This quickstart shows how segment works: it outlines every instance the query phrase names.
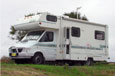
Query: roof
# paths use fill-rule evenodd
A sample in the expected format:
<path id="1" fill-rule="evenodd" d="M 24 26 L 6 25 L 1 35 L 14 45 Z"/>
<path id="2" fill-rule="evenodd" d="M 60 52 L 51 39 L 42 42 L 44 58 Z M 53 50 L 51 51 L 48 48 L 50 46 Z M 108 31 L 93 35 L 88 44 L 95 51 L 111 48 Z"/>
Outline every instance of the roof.
<path id="1" fill-rule="evenodd" d="M 62 18 L 66 20 L 73 21 L 81 23 L 92 24 L 94 25 L 107 27 L 107 25 L 103 24 L 96 23 L 83 20 L 71 18 L 63 17 Z"/>

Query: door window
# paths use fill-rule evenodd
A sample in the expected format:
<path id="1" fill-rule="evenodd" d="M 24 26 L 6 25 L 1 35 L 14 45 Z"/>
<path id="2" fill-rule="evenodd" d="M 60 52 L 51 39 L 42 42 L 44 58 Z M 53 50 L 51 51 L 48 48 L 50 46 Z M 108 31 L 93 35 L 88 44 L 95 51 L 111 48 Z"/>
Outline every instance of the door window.
<path id="1" fill-rule="evenodd" d="M 67 28 L 67 37 L 66 35 L 67 39 L 69 39 L 69 35 L 70 37 L 69 32 L 69 28 Z"/>
<path id="2" fill-rule="evenodd" d="M 52 32 L 46 32 L 40 40 L 39 42 L 52 42 L 54 38 L 54 33 Z"/>

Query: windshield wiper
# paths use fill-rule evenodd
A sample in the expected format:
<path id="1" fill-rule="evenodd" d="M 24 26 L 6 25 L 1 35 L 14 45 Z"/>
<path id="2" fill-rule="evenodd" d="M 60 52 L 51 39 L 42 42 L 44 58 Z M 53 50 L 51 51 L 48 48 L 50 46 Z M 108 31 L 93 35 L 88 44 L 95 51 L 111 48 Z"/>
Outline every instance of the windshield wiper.
<path id="1" fill-rule="evenodd" d="M 29 40 L 25 39 L 27 40 L 20 41 L 23 42 L 27 42 Z"/>
<path id="2" fill-rule="evenodd" d="M 27 39 L 30 40 L 37 40 L 35 39 Z"/>

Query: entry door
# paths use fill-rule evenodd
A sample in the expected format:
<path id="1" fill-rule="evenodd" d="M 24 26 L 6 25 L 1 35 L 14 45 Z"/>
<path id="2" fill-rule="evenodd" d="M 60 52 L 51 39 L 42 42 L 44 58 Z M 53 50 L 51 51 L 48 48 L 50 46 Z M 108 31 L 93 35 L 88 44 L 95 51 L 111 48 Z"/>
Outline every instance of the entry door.
<path id="1" fill-rule="evenodd" d="M 70 28 L 68 27 L 66 28 L 65 37 L 65 49 L 66 53 L 65 51 L 66 55 L 66 59 L 70 59 L 70 45 L 71 47 L 70 40 Z"/>

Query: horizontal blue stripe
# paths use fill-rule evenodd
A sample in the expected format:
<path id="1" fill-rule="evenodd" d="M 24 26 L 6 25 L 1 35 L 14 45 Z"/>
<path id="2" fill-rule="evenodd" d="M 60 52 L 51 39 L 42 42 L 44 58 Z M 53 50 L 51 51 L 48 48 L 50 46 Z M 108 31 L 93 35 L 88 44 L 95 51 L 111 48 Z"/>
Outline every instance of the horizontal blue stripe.
<path id="1" fill-rule="evenodd" d="M 45 21 L 41 21 L 41 22 L 53 24 L 56 24 L 56 22 Z"/>
<path id="2" fill-rule="evenodd" d="M 97 50 L 104 50 L 102 49 L 107 47 L 103 45 L 104 46 L 100 46 L 100 48 L 94 47 L 90 47 L 82 46 L 78 46 L 72 45 L 71 48 L 73 48 L 84 49 Z M 34 46 L 40 46 L 53 47 L 57 47 L 57 45 L 55 44 L 37 44 Z"/>
<path id="3" fill-rule="evenodd" d="M 55 44 L 37 44 L 34 46 L 42 46 L 53 47 L 57 47 L 57 45 Z"/>

